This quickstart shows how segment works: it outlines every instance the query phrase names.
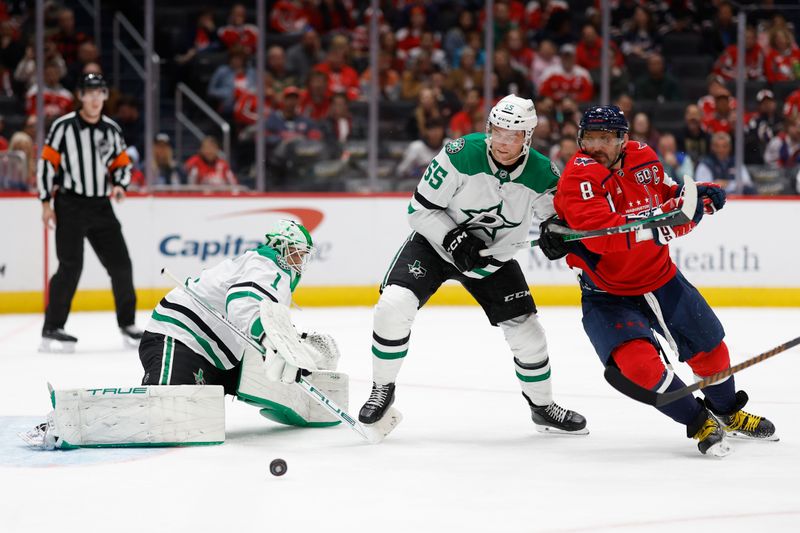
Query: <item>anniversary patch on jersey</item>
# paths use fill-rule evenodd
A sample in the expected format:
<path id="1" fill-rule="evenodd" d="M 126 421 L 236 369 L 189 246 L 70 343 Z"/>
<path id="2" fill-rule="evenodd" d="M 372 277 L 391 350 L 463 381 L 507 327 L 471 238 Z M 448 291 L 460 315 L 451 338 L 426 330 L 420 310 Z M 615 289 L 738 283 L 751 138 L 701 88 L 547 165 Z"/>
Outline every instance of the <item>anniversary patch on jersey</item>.
<path id="1" fill-rule="evenodd" d="M 453 154 L 457 153 L 462 150 L 465 145 L 465 138 L 459 138 L 447 143 L 445 149 L 447 154 Z"/>
<path id="2" fill-rule="evenodd" d="M 561 175 L 560 171 L 553 161 L 551 161 L 550 164 L 551 170 L 555 176 L 560 177 Z"/>

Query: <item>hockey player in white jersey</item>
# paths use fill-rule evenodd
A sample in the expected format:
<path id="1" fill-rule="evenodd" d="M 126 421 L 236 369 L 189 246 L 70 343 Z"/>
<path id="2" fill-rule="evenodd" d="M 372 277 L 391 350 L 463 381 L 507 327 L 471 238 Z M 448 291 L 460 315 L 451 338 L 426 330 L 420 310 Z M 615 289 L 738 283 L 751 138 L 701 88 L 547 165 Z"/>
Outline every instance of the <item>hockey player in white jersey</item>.
<path id="1" fill-rule="evenodd" d="M 544 330 L 538 321 L 535 305 L 520 267 L 511 253 L 481 258 L 479 252 L 489 245 L 497 246 L 527 239 L 533 216 L 544 219 L 554 216 L 553 197 L 559 175 L 557 169 L 547 158 L 530 148 L 531 135 L 538 121 L 532 100 L 510 95 L 500 100 L 491 110 L 484 133 L 474 133 L 447 143 L 430 163 L 414 193 L 408 209 L 408 218 L 413 231 L 395 256 L 381 285 L 381 296 L 375 309 L 373 329 L 373 387 L 370 397 L 360 410 L 359 421 L 372 425 L 382 418 L 395 399 L 395 382 L 409 347 L 411 327 L 417 312 L 447 279 L 454 279 L 460 282 L 482 307 L 490 323 L 501 328 L 512 353 L 516 375 L 538 431 L 577 434 L 588 434 L 584 416 L 555 404 L 552 397 L 550 364 Z"/>
<path id="2" fill-rule="evenodd" d="M 47 421 L 21 437 L 31 445 L 43 448 L 202 444 L 218 443 L 224 440 L 224 392 L 260 408 L 263 416 L 284 424 L 309 427 L 336 425 L 341 422 L 292 384 L 300 371 L 277 352 L 268 349 L 266 358 L 242 341 L 231 328 L 200 305 L 187 291 L 179 287 L 169 292 L 154 310 L 138 347 L 144 373 L 141 387 L 50 391 L 54 409 Z M 311 236 L 304 226 L 289 220 L 281 220 L 266 237 L 266 243 L 235 258 L 226 260 L 185 281 L 186 287 L 241 331 L 268 347 L 264 328 L 279 328 L 273 306 L 290 306 L 293 293 L 314 250 Z M 348 376 L 334 371 L 340 354 L 331 335 L 304 332 L 300 337 L 300 346 L 316 368 L 307 379 L 343 408 L 347 408 Z M 288 324 L 288 335 L 296 335 L 292 326 Z"/>
<path id="3" fill-rule="evenodd" d="M 140 343 L 139 353 L 144 372 L 142 385 L 214 384 L 224 386 L 224 392 L 263 408 L 261 413 L 266 417 L 286 424 L 308 426 L 332 425 L 336 423 L 326 415 L 324 421 L 306 419 L 309 408 L 315 415 L 320 408 L 294 388 L 279 387 L 268 392 L 282 391 L 291 396 L 291 403 L 301 400 L 302 405 L 284 405 L 280 398 L 260 398 L 258 393 L 250 390 L 252 373 L 248 372 L 251 368 L 260 376 L 260 357 L 251 352 L 230 328 L 210 315 L 185 291 L 177 287 L 163 298 L 153 312 Z M 312 237 L 303 225 L 283 219 L 266 237 L 266 243 L 255 249 L 203 271 L 199 277 L 186 280 L 185 285 L 211 306 L 219 311 L 238 329 L 263 343 L 264 329 L 272 326 L 262 322 L 261 302 L 266 301 L 289 307 L 292 302 L 292 295 L 314 251 Z M 340 355 L 331 336 L 318 334 L 303 334 L 300 338 L 308 344 L 318 369 L 334 371 Z M 269 375 L 286 383 L 294 382 L 298 369 L 289 365 L 275 353 L 267 362 Z M 335 394 L 335 401 L 342 401 L 341 394 Z M 346 404 L 346 395 L 341 403 Z"/>

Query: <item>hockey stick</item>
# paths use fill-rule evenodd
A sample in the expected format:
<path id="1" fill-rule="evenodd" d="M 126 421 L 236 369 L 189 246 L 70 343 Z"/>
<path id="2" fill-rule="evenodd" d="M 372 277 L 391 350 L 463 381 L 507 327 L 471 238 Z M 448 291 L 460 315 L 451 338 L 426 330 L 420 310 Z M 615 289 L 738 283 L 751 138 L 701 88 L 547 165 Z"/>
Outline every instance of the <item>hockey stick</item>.
<path id="1" fill-rule="evenodd" d="M 800 336 L 774 348 L 727 369 L 707 377 L 700 381 L 671 392 L 659 393 L 639 386 L 624 376 L 617 367 L 612 365 L 605 368 L 604 377 L 610 385 L 632 399 L 657 407 L 666 405 L 698 390 L 718 382 L 744 369 L 754 365 L 792 348 L 800 344 Z"/>
<path id="2" fill-rule="evenodd" d="M 379 443 L 385 436 L 368 430 L 330 399 L 320 390 L 300 376 L 294 384 L 297 386 L 332 415 L 343 422 L 365 440 L 373 444 Z M 177 278 L 167 268 L 161 268 L 161 274 L 183 290 L 196 302 L 250 346 L 262 355 L 266 354 L 266 349 L 258 342 L 238 328 L 193 290 Z"/>
<path id="3" fill-rule="evenodd" d="M 566 242 L 611 235 L 634 232 L 643 229 L 650 229 L 667 226 L 674 226 L 688 223 L 694 215 L 698 200 L 696 184 L 689 176 L 684 176 L 683 202 L 681 208 L 637 220 L 622 225 L 592 230 L 579 230 L 557 226 L 552 226 L 553 232 L 561 234 Z M 533 247 L 539 245 L 539 239 L 523 241 L 479 251 L 479 255 L 483 257 L 498 254 L 502 254 Z"/>

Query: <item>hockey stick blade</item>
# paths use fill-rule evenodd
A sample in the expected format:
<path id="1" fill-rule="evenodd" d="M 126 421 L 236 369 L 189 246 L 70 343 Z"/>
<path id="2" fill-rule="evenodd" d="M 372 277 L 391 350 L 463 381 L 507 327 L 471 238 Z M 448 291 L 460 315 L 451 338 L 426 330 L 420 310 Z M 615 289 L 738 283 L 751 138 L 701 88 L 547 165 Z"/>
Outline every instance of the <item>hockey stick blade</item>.
<path id="1" fill-rule="evenodd" d="M 368 442 L 373 443 L 381 442 L 375 436 L 365 430 L 364 426 L 350 416 L 346 411 L 341 408 L 323 392 L 301 377 L 293 385 L 298 387 L 332 415 Z M 264 347 L 229 321 L 224 316 L 189 287 L 183 283 L 166 268 L 161 268 L 161 274 L 183 290 L 197 303 L 254 349 L 263 355 L 267 352 Z"/>
<path id="2" fill-rule="evenodd" d="M 800 337 L 797 337 L 725 370 L 707 377 L 700 381 L 677 390 L 665 393 L 659 393 L 639 386 L 627 378 L 614 366 L 608 366 L 604 372 L 604 376 L 607 382 L 618 391 L 631 398 L 640 402 L 657 407 L 671 403 L 698 390 L 714 384 L 740 371 L 788 350 L 800 344 Z"/>

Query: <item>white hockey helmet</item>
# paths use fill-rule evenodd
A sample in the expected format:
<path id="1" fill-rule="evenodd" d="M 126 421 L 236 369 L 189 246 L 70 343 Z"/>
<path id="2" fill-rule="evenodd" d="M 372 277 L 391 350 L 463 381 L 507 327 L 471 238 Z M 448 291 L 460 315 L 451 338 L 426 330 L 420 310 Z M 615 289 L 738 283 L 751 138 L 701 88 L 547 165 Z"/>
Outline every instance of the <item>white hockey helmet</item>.
<path id="1" fill-rule="evenodd" d="M 521 157 L 528 154 L 533 131 L 538 123 L 537 116 L 533 101 L 511 94 L 503 98 L 490 110 L 486 125 L 486 141 L 491 151 L 491 126 L 511 130 L 518 130 L 525 131 L 525 140 L 522 148 Z"/>
<path id="2" fill-rule="evenodd" d="M 299 275 L 303 272 L 306 266 L 313 256 L 315 249 L 311 235 L 303 225 L 288 219 L 281 219 L 266 236 L 266 244 L 278 252 L 278 264 L 285 269 L 291 269 Z"/>

